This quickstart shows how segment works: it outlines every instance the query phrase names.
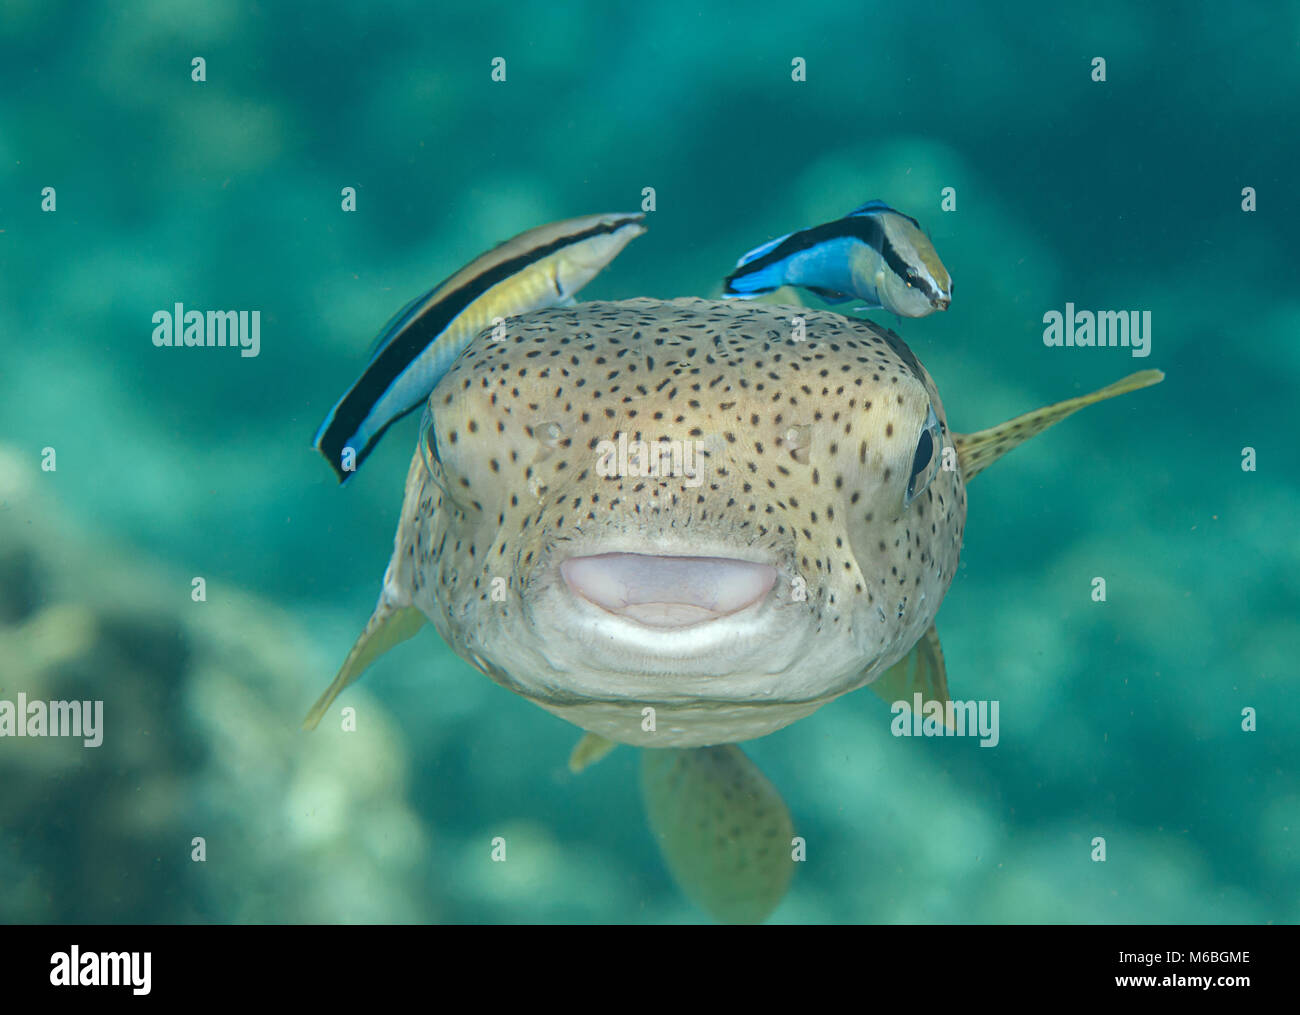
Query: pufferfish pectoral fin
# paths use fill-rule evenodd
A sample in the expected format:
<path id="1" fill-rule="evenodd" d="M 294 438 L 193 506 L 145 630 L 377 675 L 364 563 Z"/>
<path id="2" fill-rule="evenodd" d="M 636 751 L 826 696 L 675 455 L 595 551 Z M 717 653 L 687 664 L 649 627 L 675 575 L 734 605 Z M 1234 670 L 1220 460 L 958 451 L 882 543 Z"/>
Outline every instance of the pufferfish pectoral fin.
<path id="1" fill-rule="evenodd" d="M 587 767 L 601 760 L 615 748 L 618 744 L 599 735 L 588 731 L 573 749 L 568 762 L 569 769 L 572 773 L 577 774 Z"/>
<path id="2" fill-rule="evenodd" d="M 758 923 L 767 918 L 784 897 L 793 873 L 792 843 L 793 827 L 788 808 L 777 790 L 737 746 L 727 745 L 689 749 L 643 749 L 641 782 L 650 828 L 674 878 L 688 897 L 718 922 Z"/>
<path id="3" fill-rule="evenodd" d="M 1048 406 L 1022 415 L 994 427 L 971 434 L 953 433 L 963 478 L 967 481 L 1015 447 L 1080 409 L 1107 399 L 1159 383 L 1165 377 L 1160 370 L 1145 370 L 1137 372 L 1095 392 Z"/>
<path id="4" fill-rule="evenodd" d="M 743 297 L 751 302 L 758 304 L 799 307 L 806 306 L 805 302 L 798 290 L 789 285 L 782 285 L 769 291 Z M 732 298 L 730 294 L 722 293 L 722 299 Z"/>
<path id="5" fill-rule="evenodd" d="M 915 694 L 920 693 L 922 697 L 922 710 L 932 700 L 942 705 L 946 725 L 951 717 L 951 711 L 946 707 L 950 699 L 947 685 L 946 666 L 936 627 L 932 625 L 907 654 L 868 686 L 890 705 L 900 701 L 905 702 L 909 708 L 914 707 Z"/>
<path id="6" fill-rule="evenodd" d="M 351 683 L 358 679 L 374 660 L 399 643 L 414 636 L 424 624 L 425 618 L 419 609 L 412 606 L 394 607 L 382 599 L 346 658 L 337 676 L 311 709 L 303 723 L 303 729 L 314 730 L 337 696 Z"/>

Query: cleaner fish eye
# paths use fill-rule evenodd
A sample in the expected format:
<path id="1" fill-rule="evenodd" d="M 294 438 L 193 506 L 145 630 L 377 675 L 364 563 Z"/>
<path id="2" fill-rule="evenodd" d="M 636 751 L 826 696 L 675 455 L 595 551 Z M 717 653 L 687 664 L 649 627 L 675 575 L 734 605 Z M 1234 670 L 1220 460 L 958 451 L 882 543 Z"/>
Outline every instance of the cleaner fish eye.
<path id="1" fill-rule="evenodd" d="M 882 309 L 903 317 L 922 317 L 951 305 L 952 281 L 930 240 L 916 220 L 877 200 L 864 204 L 841 219 L 782 236 L 747 252 L 724 282 L 723 297 L 753 298 L 786 285 L 801 286 L 833 304 L 857 298 L 863 301 L 862 309 Z"/>
<path id="2" fill-rule="evenodd" d="M 911 471 L 904 497 L 904 505 L 905 509 L 927 489 L 937 470 L 943 447 L 942 429 L 932 404 L 918 438 Z"/>

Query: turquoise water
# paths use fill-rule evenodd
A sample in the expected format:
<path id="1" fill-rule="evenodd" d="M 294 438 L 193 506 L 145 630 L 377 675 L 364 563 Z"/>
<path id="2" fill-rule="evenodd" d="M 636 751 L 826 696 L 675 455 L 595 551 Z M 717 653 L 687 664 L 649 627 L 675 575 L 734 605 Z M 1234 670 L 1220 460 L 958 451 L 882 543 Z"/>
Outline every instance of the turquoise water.
<path id="1" fill-rule="evenodd" d="M 579 731 L 496 686 L 454 656 L 430 628 L 383 658 L 348 695 L 361 716 L 357 733 L 296 729 L 370 613 L 389 554 L 417 419 L 400 421 L 346 489 L 309 445 L 317 424 L 360 367 L 373 336 L 399 306 L 495 243 L 544 221 L 638 207 L 654 187 L 649 227 L 582 298 L 709 296 L 750 246 L 878 197 L 921 219 L 957 283 L 951 310 L 915 321 L 871 316 L 898 331 L 937 380 L 953 429 L 970 432 L 1149 367 L 1166 372 L 1163 385 L 1087 410 L 1016 451 L 973 485 L 961 568 L 938 617 L 954 697 L 1000 701 L 1001 743 L 890 737 L 886 705 L 860 692 L 745 748 L 784 794 L 808 851 L 776 922 L 1295 922 L 1300 916 L 1300 710 L 1294 690 L 1300 607 L 1295 393 L 1300 384 L 1295 167 L 1300 158 L 1300 5 L 1011 5 L 995 14 L 967 4 L 655 5 L 313 5 L 141 3 L 122 7 L 7 1 L 0 31 L 0 696 L 104 699 L 104 745 L 0 738 L 0 920 L 17 921 L 703 921 L 674 886 L 645 827 L 631 748 L 574 777 L 564 765 Z M 154 347 L 152 315 L 176 304 L 261 311 L 260 353 Z M 1151 311 L 1151 352 L 1045 346 L 1043 315 L 1077 308 Z M 511 844 L 506 864 L 489 859 L 495 836 Z"/>

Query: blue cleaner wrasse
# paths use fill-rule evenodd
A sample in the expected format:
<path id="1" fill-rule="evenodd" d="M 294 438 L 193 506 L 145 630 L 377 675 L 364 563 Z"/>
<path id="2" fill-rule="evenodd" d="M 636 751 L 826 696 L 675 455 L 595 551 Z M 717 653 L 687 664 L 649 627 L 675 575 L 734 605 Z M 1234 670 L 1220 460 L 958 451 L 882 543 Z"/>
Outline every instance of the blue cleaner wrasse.
<path id="1" fill-rule="evenodd" d="M 383 328 L 366 369 L 331 410 L 315 435 L 314 443 L 343 483 L 357 470 L 392 423 L 421 405 L 475 335 L 504 318 L 567 302 L 621 252 L 628 242 L 646 231 L 641 213 L 584 216 L 542 226 L 521 234 L 487 252 L 426 293 L 409 302 Z"/>
<path id="2" fill-rule="evenodd" d="M 840 219 L 779 237 L 745 254 L 724 282 L 723 297 L 752 298 L 786 285 L 801 286 L 833 304 L 855 298 L 863 301 L 866 309 L 882 309 L 903 317 L 921 317 L 950 306 L 952 281 L 933 245 L 916 220 L 893 209 L 880 201 L 871 201 Z"/>

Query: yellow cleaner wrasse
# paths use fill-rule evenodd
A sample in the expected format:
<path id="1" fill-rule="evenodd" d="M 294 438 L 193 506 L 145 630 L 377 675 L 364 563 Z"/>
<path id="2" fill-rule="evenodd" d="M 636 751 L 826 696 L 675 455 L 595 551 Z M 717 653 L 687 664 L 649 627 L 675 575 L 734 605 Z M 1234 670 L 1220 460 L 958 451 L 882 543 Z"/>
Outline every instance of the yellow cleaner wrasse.
<path id="1" fill-rule="evenodd" d="M 523 233 L 484 254 L 428 292 L 411 301 L 390 320 L 377 339 L 376 350 L 359 378 L 334 406 L 316 433 L 314 444 L 344 483 L 368 456 L 390 424 L 421 405 L 475 335 L 504 318 L 567 302 L 644 230 L 641 213 L 584 216 L 550 224 Z"/>
<path id="2" fill-rule="evenodd" d="M 903 317 L 921 317 L 950 306 L 952 281 L 932 244 L 916 220 L 893 209 L 880 201 L 871 201 L 841 219 L 779 237 L 745 254 L 724 282 L 723 297 L 752 298 L 786 285 L 801 286 L 833 304 L 856 298 L 863 301 L 865 309 L 882 309 Z"/>

